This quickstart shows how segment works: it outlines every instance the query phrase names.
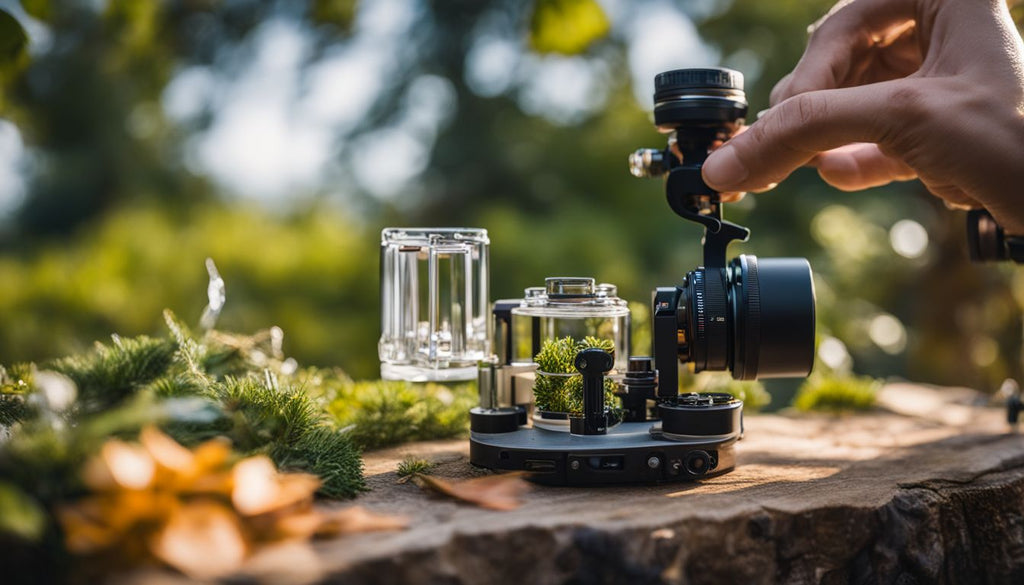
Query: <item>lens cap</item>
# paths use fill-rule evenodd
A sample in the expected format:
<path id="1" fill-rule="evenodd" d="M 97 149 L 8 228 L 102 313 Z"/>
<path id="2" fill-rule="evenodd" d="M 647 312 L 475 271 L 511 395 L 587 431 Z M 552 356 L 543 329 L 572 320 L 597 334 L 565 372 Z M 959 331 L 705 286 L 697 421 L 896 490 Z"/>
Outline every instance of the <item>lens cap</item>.
<path id="1" fill-rule="evenodd" d="M 702 90 L 713 89 L 743 91 L 744 85 L 743 74 L 737 71 L 725 68 L 694 68 L 690 69 L 680 69 L 663 72 L 655 76 L 655 93 L 654 98 L 656 102 L 663 99 L 687 90 Z"/>
<path id="2" fill-rule="evenodd" d="M 730 128 L 732 124 L 746 116 L 747 103 L 743 89 L 743 76 L 740 72 L 723 68 L 696 68 L 672 70 L 658 74 L 655 78 L 654 109 L 655 125 L 662 131 L 670 131 L 682 128 Z"/>

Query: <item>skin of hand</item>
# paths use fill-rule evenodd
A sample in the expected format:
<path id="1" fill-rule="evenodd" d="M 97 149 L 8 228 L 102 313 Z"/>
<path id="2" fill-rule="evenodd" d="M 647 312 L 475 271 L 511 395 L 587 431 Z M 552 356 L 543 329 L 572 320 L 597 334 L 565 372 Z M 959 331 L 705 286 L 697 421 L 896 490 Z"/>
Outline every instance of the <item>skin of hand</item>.
<path id="1" fill-rule="evenodd" d="M 778 83 L 771 94 L 771 107 L 754 123 L 711 154 L 703 166 L 704 181 L 721 192 L 757 191 L 772 187 L 802 165 L 815 166 L 824 180 L 841 190 L 857 190 L 918 177 L 931 192 L 955 207 L 986 207 L 1009 234 L 1024 235 L 1024 46 L 1004 0 L 845 0 L 814 25 L 806 51 L 795 69 Z"/>

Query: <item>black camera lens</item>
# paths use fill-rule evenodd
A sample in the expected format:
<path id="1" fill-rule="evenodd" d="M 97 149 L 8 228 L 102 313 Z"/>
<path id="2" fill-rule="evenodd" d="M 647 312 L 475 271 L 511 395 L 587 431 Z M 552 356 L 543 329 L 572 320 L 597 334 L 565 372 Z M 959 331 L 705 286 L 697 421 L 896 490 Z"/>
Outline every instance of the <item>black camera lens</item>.
<path id="1" fill-rule="evenodd" d="M 655 76 L 654 110 L 655 123 L 661 131 L 672 131 L 683 125 L 723 125 L 730 126 L 745 118 L 748 106 L 743 89 L 743 75 L 739 72 L 724 68 L 674 69 Z"/>
<path id="2" fill-rule="evenodd" d="M 808 262 L 801 258 L 759 258 L 742 254 L 733 260 L 726 269 L 702 268 L 689 272 L 679 294 L 677 316 L 680 338 L 679 354 L 682 360 L 694 363 L 695 372 L 730 370 L 734 378 L 741 380 L 776 377 L 802 377 L 809 374 L 813 365 L 815 333 L 815 303 L 812 273 Z"/>

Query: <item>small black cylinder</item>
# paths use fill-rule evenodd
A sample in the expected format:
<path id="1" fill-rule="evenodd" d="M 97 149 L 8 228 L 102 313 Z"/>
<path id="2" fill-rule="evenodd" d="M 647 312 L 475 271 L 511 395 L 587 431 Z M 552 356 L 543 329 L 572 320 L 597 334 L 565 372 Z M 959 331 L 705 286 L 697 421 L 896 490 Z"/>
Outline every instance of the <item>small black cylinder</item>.
<path id="1" fill-rule="evenodd" d="M 643 422 L 648 420 L 647 402 L 654 399 L 657 386 L 657 374 L 654 369 L 653 358 L 646 356 L 632 356 L 629 360 L 625 377 L 622 381 L 622 390 L 619 394 L 622 400 L 624 413 L 623 420 L 627 422 Z"/>

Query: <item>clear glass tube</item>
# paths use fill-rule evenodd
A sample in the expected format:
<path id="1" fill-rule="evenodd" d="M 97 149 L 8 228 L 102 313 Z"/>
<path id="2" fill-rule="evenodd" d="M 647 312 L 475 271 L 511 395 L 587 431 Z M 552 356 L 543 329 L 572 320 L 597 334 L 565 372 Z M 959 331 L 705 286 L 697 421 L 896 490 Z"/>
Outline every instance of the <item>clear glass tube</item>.
<path id="1" fill-rule="evenodd" d="M 572 356 L 584 347 L 599 347 L 613 354 L 614 367 L 606 376 L 606 390 L 614 389 L 614 381 L 625 373 L 630 353 L 630 313 L 627 302 L 617 297 L 617 287 L 607 284 L 595 284 L 592 278 L 546 278 L 546 286 L 527 288 L 521 306 L 512 309 L 516 361 L 536 361 L 537 365 L 532 391 L 535 408 L 534 425 L 551 430 L 568 430 L 568 414 L 582 410 L 582 381 L 572 363 Z M 608 394 L 607 406 L 613 410 L 617 407 L 618 399 Z"/>
<path id="2" fill-rule="evenodd" d="M 382 231 L 381 248 L 381 300 L 382 332 L 378 347 L 382 378 L 418 381 L 470 380 L 477 377 L 477 362 L 490 354 L 489 325 L 489 278 L 488 255 L 489 242 L 486 230 L 471 228 L 387 228 Z"/>

